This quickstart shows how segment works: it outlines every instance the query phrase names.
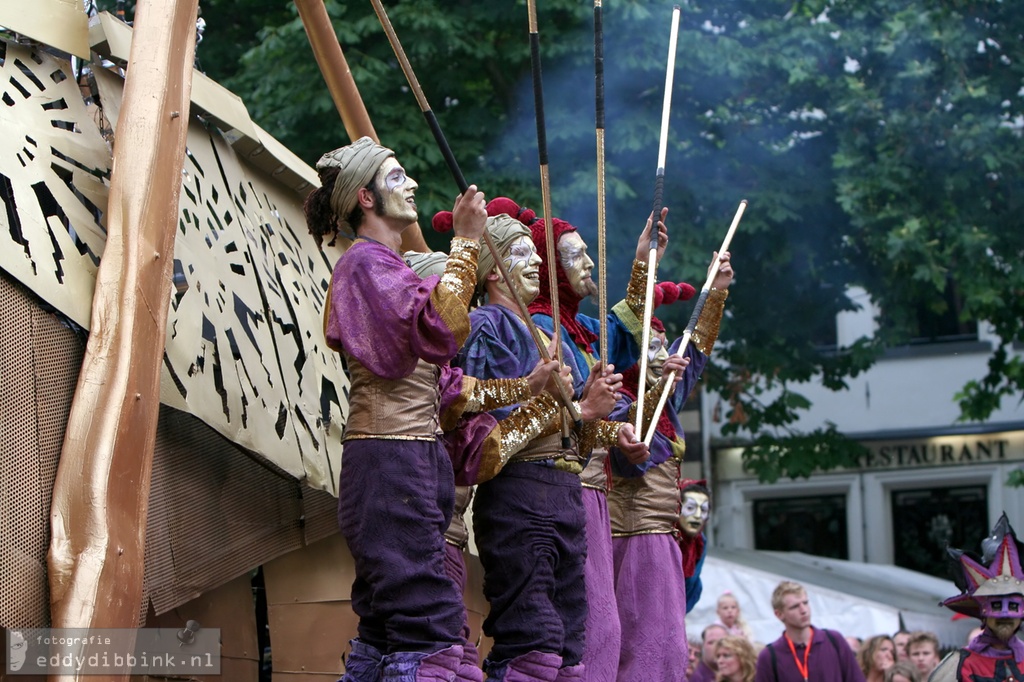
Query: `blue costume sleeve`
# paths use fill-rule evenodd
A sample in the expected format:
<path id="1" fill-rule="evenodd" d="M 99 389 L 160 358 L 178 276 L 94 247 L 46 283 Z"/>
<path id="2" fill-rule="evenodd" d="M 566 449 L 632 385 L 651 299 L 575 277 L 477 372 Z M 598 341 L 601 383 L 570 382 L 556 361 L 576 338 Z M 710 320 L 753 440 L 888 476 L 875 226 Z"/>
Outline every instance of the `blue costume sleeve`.
<path id="1" fill-rule="evenodd" d="M 621 372 L 627 369 L 639 360 L 639 347 L 633 335 L 616 314 L 611 313 L 607 315 L 608 329 L 608 354 L 609 362 L 615 366 L 617 371 Z M 576 317 L 580 324 L 597 335 L 599 332 L 599 321 L 595 318 L 580 314 Z"/>
<path id="2" fill-rule="evenodd" d="M 526 359 L 517 352 L 528 350 L 518 348 L 514 338 L 511 344 L 503 338 L 491 319 L 471 314 L 472 329 L 469 337 L 453 361 L 465 374 L 482 380 L 516 378 L 523 376 L 524 359 L 536 362 L 536 358 L 529 358 L 529 353 L 525 352 Z M 504 419 L 517 406 L 509 406 L 492 411 L 492 415 L 499 420 Z"/>
<path id="3" fill-rule="evenodd" d="M 471 331 L 467 340 L 453 362 L 467 375 L 482 379 L 492 379 L 517 378 L 527 376 L 539 361 L 539 354 L 527 327 L 516 315 L 498 306 L 487 305 L 470 312 Z M 571 355 L 567 355 L 564 360 L 571 369 L 575 392 L 579 392 L 583 386 L 583 378 Z M 499 420 L 504 418 L 517 406 L 509 406 L 491 412 Z M 563 354 L 570 350 L 563 345 Z"/>
<path id="4" fill-rule="evenodd" d="M 608 355 L 609 361 L 620 372 L 634 364 L 639 359 L 639 349 L 633 335 L 616 315 L 610 313 L 607 317 L 608 323 L 609 351 Z M 578 347 L 566 329 L 562 326 L 561 331 L 562 339 L 572 350 L 578 366 L 585 380 L 589 375 L 589 366 L 585 352 Z M 550 315 L 538 313 L 531 315 L 536 324 L 550 335 L 553 328 L 553 321 Z M 580 314 L 576 318 L 582 326 L 598 335 L 599 320 Z M 590 358 L 591 362 L 599 357 L 599 352 Z M 598 347 L 596 341 L 594 347 Z"/>
<path id="5" fill-rule="evenodd" d="M 684 356 L 689 358 L 690 362 L 683 373 L 683 376 L 666 405 L 666 409 L 671 406 L 674 414 L 681 410 L 690 394 L 695 388 L 709 359 L 691 343 L 687 347 L 684 352 Z M 671 345 L 669 349 L 669 354 L 676 354 L 682 339 L 678 337 Z M 676 425 L 677 431 L 681 432 L 681 426 Z"/>
<path id="6" fill-rule="evenodd" d="M 693 576 L 685 578 L 686 608 L 687 614 L 691 611 L 699 600 L 702 594 L 702 588 L 701 573 L 703 565 L 707 552 L 707 544 L 706 537 L 702 553 L 694 569 Z"/>

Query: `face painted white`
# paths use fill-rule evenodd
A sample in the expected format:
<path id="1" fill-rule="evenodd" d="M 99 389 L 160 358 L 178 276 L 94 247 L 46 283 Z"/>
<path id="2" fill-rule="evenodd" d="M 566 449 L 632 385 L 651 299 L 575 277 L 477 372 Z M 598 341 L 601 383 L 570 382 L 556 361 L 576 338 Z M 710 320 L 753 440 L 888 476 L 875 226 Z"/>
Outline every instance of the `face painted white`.
<path id="1" fill-rule="evenodd" d="M 394 157 L 389 157 L 382 164 L 374 178 L 382 198 L 381 214 L 385 216 L 400 219 L 405 222 L 411 223 L 417 221 L 417 211 L 414 197 L 418 184 L 406 175 L 404 170 Z"/>
<path id="2" fill-rule="evenodd" d="M 528 263 L 537 252 L 535 247 L 531 239 L 523 235 L 518 238 L 509 245 L 508 249 L 503 261 L 508 272 L 510 273 L 520 266 Z"/>
<path id="3" fill-rule="evenodd" d="M 384 178 L 385 186 L 389 192 L 394 191 L 399 186 L 406 183 L 408 179 L 403 168 L 399 167 L 396 167 L 391 170 L 388 173 Z"/>
<path id="4" fill-rule="evenodd" d="M 708 519 L 710 511 L 708 495 L 695 491 L 689 491 L 684 494 L 680 513 L 679 524 L 684 532 L 691 536 L 698 536 L 703 529 Z"/>
<path id="5" fill-rule="evenodd" d="M 648 351 L 648 360 L 646 380 L 649 385 L 656 383 L 663 373 L 664 362 L 668 359 L 669 355 L 667 348 L 667 339 L 664 333 L 652 330 L 652 334 Z"/>
<path id="6" fill-rule="evenodd" d="M 539 268 L 542 260 L 538 254 L 534 243 L 530 237 L 523 235 L 516 239 L 504 250 L 503 262 L 514 286 L 519 293 L 523 301 L 528 304 L 536 298 L 540 291 Z M 510 293 L 504 283 L 500 283 L 499 287 L 510 297 Z"/>
<path id="7" fill-rule="evenodd" d="M 591 278 L 594 267 L 594 263 L 587 254 L 587 247 L 582 238 L 577 232 L 567 232 L 560 237 L 558 243 L 559 259 L 566 273 L 568 282 L 575 293 L 581 297 L 597 295 L 597 286 Z"/>

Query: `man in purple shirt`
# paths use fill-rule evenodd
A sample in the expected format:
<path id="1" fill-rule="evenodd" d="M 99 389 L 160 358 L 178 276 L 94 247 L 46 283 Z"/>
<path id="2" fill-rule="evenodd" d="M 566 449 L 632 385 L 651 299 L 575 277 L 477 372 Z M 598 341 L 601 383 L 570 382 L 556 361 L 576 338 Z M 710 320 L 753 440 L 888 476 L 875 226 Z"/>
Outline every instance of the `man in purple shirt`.
<path id="1" fill-rule="evenodd" d="M 842 634 L 834 631 L 811 627 L 811 611 L 806 591 L 800 584 L 785 580 L 775 588 L 772 597 L 772 605 L 776 616 L 783 624 L 785 629 L 782 637 L 768 645 L 758 656 L 755 682 L 864 682 L 864 678 L 853 653 Z"/>
<path id="2" fill-rule="evenodd" d="M 715 645 L 719 640 L 728 635 L 728 631 L 722 624 L 711 624 L 702 631 L 702 647 L 701 658 L 688 682 L 714 682 L 716 675 L 715 652 Z"/>

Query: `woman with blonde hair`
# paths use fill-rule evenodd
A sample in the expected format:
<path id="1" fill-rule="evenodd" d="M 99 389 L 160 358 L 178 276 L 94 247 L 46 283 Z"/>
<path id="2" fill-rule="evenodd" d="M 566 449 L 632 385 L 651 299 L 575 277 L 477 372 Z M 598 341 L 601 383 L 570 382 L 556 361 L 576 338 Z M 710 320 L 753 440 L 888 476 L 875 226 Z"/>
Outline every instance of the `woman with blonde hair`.
<path id="1" fill-rule="evenodd" d="M 715 645 L 715 660 L 717 668 L 715 682 L 753 682 L 756 669 L 757 655 L 750 641 L 742 636 L 730 635 L 719 640 Z"/>
<path id="2" fill-rule="evenodd" d="M 885 672 L 895 664 L 895 645 L 891 637 L 883 634 L 866 639 L 857 655 L 857 659 L 867 682 L 884 682 Z"/>
<path id="3" fill-rule="evenodd" d="M 716 611 L 720 624 L 724 626 L 730 635 L 742 636 L 752 641 L 752 633 L 741 614 L 739 603 L 736 597 L 731 592 L 726 591 L 718 598 Z"/>

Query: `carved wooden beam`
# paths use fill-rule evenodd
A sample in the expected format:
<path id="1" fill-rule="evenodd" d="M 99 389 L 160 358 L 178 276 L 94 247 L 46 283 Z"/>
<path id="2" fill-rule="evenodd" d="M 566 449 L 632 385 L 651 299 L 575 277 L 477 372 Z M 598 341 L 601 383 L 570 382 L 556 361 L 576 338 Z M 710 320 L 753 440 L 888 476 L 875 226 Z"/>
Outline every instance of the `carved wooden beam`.
<path id="1" fill-rule="evenodd" d="M 107 213 L 107 242 L 97 274 L 89 337 L 69 419 L 51 504 L 51 546 L 48 555 L 52 626 L 66 628 L 138 627 L 143 588 L 145 538 L 154 442 L 160 405 L 159 384 L 170 295 L 175 233 L 187 131 L 195 45 L 197 0 L 139 0 L 136 9 L 134 32 L 117 131 Z M 128 676 L 112 675 L 88 680 L 128 680 Z"/>

